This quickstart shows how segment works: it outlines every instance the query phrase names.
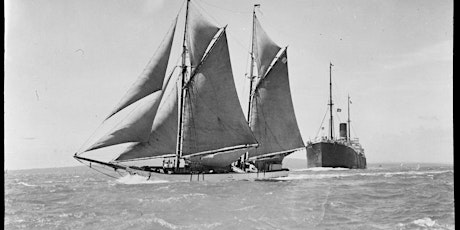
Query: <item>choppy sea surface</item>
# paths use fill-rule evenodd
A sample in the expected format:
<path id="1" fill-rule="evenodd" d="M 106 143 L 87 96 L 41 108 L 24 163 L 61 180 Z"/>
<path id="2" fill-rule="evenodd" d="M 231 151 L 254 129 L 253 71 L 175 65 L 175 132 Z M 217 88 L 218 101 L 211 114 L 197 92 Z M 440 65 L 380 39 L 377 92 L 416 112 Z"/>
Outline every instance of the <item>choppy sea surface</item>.
<path id="1" fill-rule="evenodd" d="M 213 183 L 207 182 L 190 182 L 145 181 L 139 178 L 127 178 L 115 179 L 101 175 L 85 167 L 78 167 L 9 171 L 5 172 L 5 214 L 4 225 L 5 229 L 260 229 L 455 229 L 453 166 L 436 164 L 412 164 L 408 165 L 392 164 L 371 164 L 364 170 L 355 170 L 331 168 L 292 168 L 289 177 L 271 181 L 237 181 Z"/>

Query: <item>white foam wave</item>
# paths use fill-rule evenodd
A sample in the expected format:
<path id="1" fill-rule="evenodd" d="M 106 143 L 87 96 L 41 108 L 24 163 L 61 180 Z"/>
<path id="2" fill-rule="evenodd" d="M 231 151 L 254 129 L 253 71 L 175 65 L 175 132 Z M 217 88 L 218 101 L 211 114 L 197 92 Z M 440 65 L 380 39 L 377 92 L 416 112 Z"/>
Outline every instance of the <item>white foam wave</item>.
<path id="1" fill-rule="evenodd" d="M 433 227 L 436 223 L 436 221 L 431 219 L 432 218 L 426 217 L 424 218 L 415 220 L 414 222 L 413 220 L 413 223 L 422 227 Z"/>
<path id="2" fill-rule="evenodd" d="M 166 227 L 170 229 L 178 229 L 179 227 L 171 223 L 170 223 L 163 219 L 155 217 L 153 220 L 154 222 L 159 224 L 160 225 L 164 227 Z"/>
<path id="3" fill-rule="evenodd" d="M 275 180 L 287 181 L 290 180 L 316 179 L 340 178 L 342 177 L 363 176 L 382 176 L 386 177 L 401 176 L 426 176 L 431 177 L 435 174 L 439 174 L 452 172 L 452 170 L 434 171 L 416 171 L 394 172 L 371 172 L 373 171 L 367 172 L 356 173 L 350 170 L 346 169 L 345 168 L 346 172 L 340 173 L 327 173 L 327 171 L 324 173 L 308 173 L 308 171 L 303 171 L 306 173 L 298 174 L 300 173 L 294 174 L 290 174 L 287 177 L 275 178 Z M 345 171 L 343 170 L 333 170 L 336 171 Z"/>
<path id="4" fill-rule="evenodd" d="M 28 184 L 24 182 L 19 182 L 16 184 L 18 184 L 29 187 L 35 187 L 39 185 L 34 185 Z"/>
<path id="5" fill-rule="evenodd" d="M 163 183 L 167 183 L 170 181 L 164 180 L 158 180 L 153 178 L 149 178 L 138 175 L 133 175 L 127 174 L 129 175 L 126 175 L 117 179 L 116 182 L 122 184 L 154 184 Z"/>
<path id="6" fill-rule="evenodd" d="M 274 178 L 274 180 L 279 180 L 284 181 L 295 180 L 314 179 L 319 179 L 336 178 L 340 177 L 353 176 L 353 174 L 293 174 L 286 177 Z"/>
<path id="7" fill-rule="evenodd" d="M 378 176 L 382 175 L 386 177 L 391 177 L 397 175 L 408 175 L 412 176 L 413 175 L 424 175 L 428 174 L 428 176 L 432 176 L 434 174 L 439 174 L 453 172 L 452 170 L 441 170 L 439 171 L 412 171 L 394 172 L 388 172 L 370 173 L 364 173 L 358 174 L 363 176 L 372 175 Z"/>
<path id="8" fill-rule="evenodd" d="M 202 198 L 206 197 L 206 194 L 197 193 L 194 193 L 190 194 L 184 194 L 180 196 L 173 197 L 169 197 L 169 198 L 158 200 L 161 202 L 169 203 L 176 202 L 186 199 L 190 199 L 195 197 L 199 197 Z"/>
<path id="9" fill-rule="evenodd" d="M 329 167 L 311 167 L 313 168 L 296 169 L 291 171 L 344 171 L 351 170 L 347 168 L 343 168 L 337 167 L 338 168 Z"/>

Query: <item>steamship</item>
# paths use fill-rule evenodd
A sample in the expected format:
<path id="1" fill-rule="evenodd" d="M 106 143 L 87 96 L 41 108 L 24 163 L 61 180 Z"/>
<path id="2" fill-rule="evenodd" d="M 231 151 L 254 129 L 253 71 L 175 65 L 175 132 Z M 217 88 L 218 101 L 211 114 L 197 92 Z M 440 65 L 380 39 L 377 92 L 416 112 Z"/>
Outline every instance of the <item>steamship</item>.
<path id="1" fill-rule="evenodd" d="M 330 113 L 329 134 L 328 136 L 324 136 L 314 141 L 308 141 L 306 146 L 307 158 L 307 167 L 337 167 L 355 169 L 365 169 L 367 166 L 364 150 L 360 144 L 358 138 L 351 138 L 350 133 L 350 98 L 348 95 L 348 118 L 347 123 L 339 123 L 339 137 L 335 138 L 333 133 L 333 112 L 332 92 L 331 73 L 332 63 L 330 63 L 330 80 L 329 84 L 330 88 L 329 113 Z"/>

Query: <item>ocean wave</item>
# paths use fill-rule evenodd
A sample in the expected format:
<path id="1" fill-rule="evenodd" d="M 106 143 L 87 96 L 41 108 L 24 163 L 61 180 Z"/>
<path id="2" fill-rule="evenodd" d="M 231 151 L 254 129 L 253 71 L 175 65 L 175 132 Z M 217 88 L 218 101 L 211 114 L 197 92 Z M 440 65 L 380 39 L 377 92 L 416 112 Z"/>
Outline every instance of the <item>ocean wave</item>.
<path id="1" fill-rule="evenodd" d="M 350 174 L 293 174 L 286 177 L 274 178 L 273 179 L 273 180 L 284 181 L 295 180 L 314 179 L 320 179 L 337 178 L 339 177 L 354 176 Z"/>
<path id="2" fill-rule="evenodd" d="M 356 173 L 353 171 L 347 169 L 343 170 L 337 170 L 335 169 L 331 171 L 346 171 L 342 173 L 328 173 L 328 170 L 324 170 L 324 173 L 308 173 L 308 171 L 300 171 L 301 173 L 294 173 L 290 174 L 286 177 L 274 178 L 274 180 L 278 180 L 285 181 L 293 180 L 316 179 L 321 179 L 338 178 L 360 176 L 368 177 L 381 176 L 385 177 L 402 176 L 407 176 L 411 177 L 418 176 L 422 176 L 433 177 L 433 175 L 447 173 L 451 173 L 454 171 L 452 170 L 426 171 L 414 171 L 392 172 L 364 172 L 358 171 L 361 173 Z M 331 167 L 327 169 L 332 169 Z"/>
<path id="3" fill-rule="evenodd" d="M 21 185 L 28 187 L 36 187 L 39 185 L 34 185 L 23 182 L 19 182 L 16 184 Z"/>
<path id="4" fill-rule="evenodd" d="M 409 176 L 416 175 L 424 175 L 428 174 L 428 176 L 433 176 L 430 174 L 436 174 L 451 173 L 454 171 L 452 170 L 441 170 L 437 171 L 411 171 L 393 172 L 385 172 L 371 173 L 373 172 L 367 173 L 361 173 L 357 175 L 366 176 L 379 176 L 383 175 L 384 177 L 388 177 L 404 175 L 411 175 Z"/>
<path id="5" fill-rule="evenodd" d="M 192 193 L 190 194 L 184 194 L 180 196 L 172 197 L 171 197 L 164 199 L 159 200 L 159 202 L 163 202 L 168 203 L 177 202 L 182 200 L 186 200 L 194 197 L 198 197 L 203 198 L 207 196 L 206 194 L 198 193 Z"/>
<path id="6" fill-rule="evenodd" d="M 337 167 L 338 168 L 328 167 L 312 167 L 314 168 L 309 168 L 297 169 L 291 170 L 294 171 L 300 171 L 298 172 L 307 171 L 344 171 L 351 170 L 347 168 L 343 168 Z"/>
<path id="7" fill-rule="evenodd" d="M 152 184 L 165 183 L 169 183 L 169 181 L 165 180 L 158 180 L 150 178 L 149 180 L 148 178 L 138 175 L 128 175 L 130 174 L 126 175 L 117 179 L 116 182 L 122 184 Z"/>
<path id="8" fill-rule="evenodd" d="M 153 222 L 157 223 L 162 226 L 165 227 L 169 228 L 170 229 L 177 229 L 180 227 L 175 225 L 171 223 L 170 223 L 165 220 L 160 218 L 154 217 L 153 220 Z"/>
<path id="9" fill-rule="evenodd" d="M 414 220 L 416 221 L 413 221 L 414 224 L 422 227 L 433 227 L 436 223 L 436 221 L 431 219 L 432 218 L 426 217 L 425 218 Z"/>

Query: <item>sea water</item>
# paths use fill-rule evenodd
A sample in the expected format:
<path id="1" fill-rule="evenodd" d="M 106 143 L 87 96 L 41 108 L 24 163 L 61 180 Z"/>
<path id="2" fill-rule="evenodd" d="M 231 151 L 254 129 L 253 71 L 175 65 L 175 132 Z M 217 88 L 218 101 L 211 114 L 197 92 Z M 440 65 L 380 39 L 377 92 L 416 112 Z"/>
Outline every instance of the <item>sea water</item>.
<path id="1" fill-rule="evenodd" d="M 355 170 L 331 168 L 292 168 L 289 177 L 268 181 L 235 181 L 214 183 L 206 182 L 188 182 L 147 181 L 141 177 L 127 177 L 115 179 L 99 174 L 88 168 L 80 167 L 10 171 L 5 173 L 5 229 L 185 229 L 455 229 L 454 202 L 453 169 L 452 165 L 417 164 L 409 165 L 387 164 L 369 166 L 364 170 Z"/>

